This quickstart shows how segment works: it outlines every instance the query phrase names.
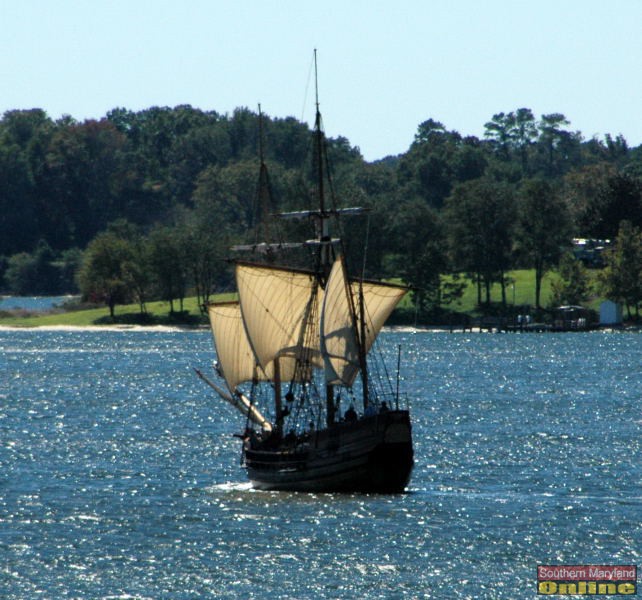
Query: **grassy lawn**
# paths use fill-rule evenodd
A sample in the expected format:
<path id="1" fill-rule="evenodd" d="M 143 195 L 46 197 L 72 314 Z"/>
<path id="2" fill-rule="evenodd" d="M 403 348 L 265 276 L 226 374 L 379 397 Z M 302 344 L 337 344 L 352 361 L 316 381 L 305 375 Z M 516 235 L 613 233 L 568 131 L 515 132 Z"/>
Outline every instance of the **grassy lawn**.
<path id="1" fill-rule="evenodd" d="M 506 286 L 506 302 L 508 306 L 535 306 L 535 278 L 533 270 L 515 270 L 507 273 L 507 278 L 514 282 Z M 449 310 L 471 314 L 477 311 L 477 288 L 474 282 L 466 279 L 467 285 L 461 298 L 445 306 Z M 547 271 L 542 281 L 540 301 L 541 306 L 546 308 L 551 306 L 552 294 L 551 283 L 558 277 L 553 273 Z M 491 303 L 501 303 L 501 286 L 496 283 L 491 287 Z M 588 308 L 598 310 L 602 299 L 596 296 L 583 304 Z M 589 271 L 589 275 L 595 280 L 596 272 Z M 485 290 L 482 290 L 482 301 L 485 297 Z"/>
<path id="2" fill-rule="evenodd" d="M 515 282 L 506 286 L 506 301 L 509 306 L 535 305 L 535 280 L 533 270 L 516 270 L 508 272 L 507 277 Z M 444 307 L 457 312 L 473 313 L 477 308 L 477 285 L 472 281 L 467 279 L 467 285 L 461 298 Z M 551 293 L 551 281 L 555 276 L 548 273 L 543 277 L 540 301 L 543 307 L 550 303 Z M 501 302 L 501 286 L 497 283 L 491 287 L 491 302 Z M 482 290 L 482 300 L 485 300 L 485 290 Z"/>
<path id="3" fill-rule="evenodd" d="M 185 312 L 169 315 L 169 303 L 160 301 L 147 303 L 147 313 L 142 316 L 138 304 L 124 305 L 117 305 L 115 311 L 115 319 L 110 319 L 108 307 L 104 307 L 78 310 L 73 310 L 68 312 L 60 311 L 42 314 L 30 314 L 18 315 L 0 311 L 0 325 L 26 327 L 61 326 L 88 327 L 92 326 L 121 324 L 142 325 L 174 325 L 195 326 L 206 322 L 200 313 L 196 297 L 185 299 L 183 308 Z M 224 294 L 215 298 L 222 301 L 234 298 L 234 294 Z M 174 306 L 175 310 L 179 311 L 179 306 L 175 301 Z"/>
<path id="4" fill-rule="evenodd" d="M 513 282 L 506 286 L 506 303 L 509 309 L 513 306 L 522 307 L 535 307 L 535 279 L 533 270 L 515 270 L 507 273 L 507 278 Z M 477 304 L 477 287 L 473 280 L 465 278 L 466 287 L 461 298 L 442 306 L 446 311 L 474 315 L 480 313 Z M 551 272 L 547 272 L 542 281 L 540 303 L 543 308 L 551 307 L 552 297 L 551 283 L 556 279 L 557 275 Z M 491 303 L 497 305 L 501 303 L 501 286 L 497 283 L 491 287 Z M 603 298 L 595 296 L 583 304 L 588 308 L 599 311 L 599 306 Z M 409 311 L 413 311 L 411 295 L 407 295 L 400 304 L 400 308 Z M 589 275 L 595 280 L 596 272 L 589 271 Z M 482 301 L 485 301 L 485 290 L 482 290 Z"/>

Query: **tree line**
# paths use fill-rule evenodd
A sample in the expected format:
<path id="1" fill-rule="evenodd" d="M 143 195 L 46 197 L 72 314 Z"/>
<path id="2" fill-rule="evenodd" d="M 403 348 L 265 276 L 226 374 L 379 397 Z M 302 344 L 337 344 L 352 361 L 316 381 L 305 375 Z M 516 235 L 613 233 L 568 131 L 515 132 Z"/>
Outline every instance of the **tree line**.
<path id="1" fill-rule="evenodd" d="M 186 106 L 152 108 L 135 112 L 118 107 L 99 120 L 76 121 L 69 116 L 53 121 L 40 109 L 7 111 L 0 122 L 0 271 L 4 289 L 13 293 L 56 293 L 73 291 L 77 284 L 85 297 L 111 305 L 136 299 L 142 307 L 153 297 L 179 302 L 189 292 L 202 299 L 231 286 L 228 246 L 268 233 L 264 213 L 299 209 L 315 204 L 315 168 L 311 130 L 295 118 L 264 118 L 260 129 L 256 112 L 241 107 L 229 115 Z M 630 149 L 623 135 L 586 139 L 559 113 L 535 116 L 529 108 L 494 114 L 486 124 L 484 137 L 464 136 L 431 118 L 420 124 L 407 153 L 368 163 L 343 136 L 326 140 L 334 179 L 330 192 L 337 206 L 369 206 L 371 218 L 345 222 L 352 240 L 377 240 L 369 244 L 367 276 L 399 277 L 412 286 L 417 309 L 427 314 L 461 292 L 460 273 L 476 281 L 479 306 L 491 305 L 491 286 L 498 282 L 506 303 L 507 272 L 516 268 L 534 268 L 537 307 L 541 306 L 541 281 L 546 270 L 556 267 L 567 274 L 566 287 L 558 285 L 556 299 L 563 301 L 572 295 L 572 271 L 560 269 L 574 237 L 617 240 L 604 273 L 604 291 L 636 312 L 642 302 L 640 231 L 642 227 L 642 146 Z M 261 135 L 269 172 L 269 199 L 258 197 L 268 172 L 259 168 L 258 149 Z"/>

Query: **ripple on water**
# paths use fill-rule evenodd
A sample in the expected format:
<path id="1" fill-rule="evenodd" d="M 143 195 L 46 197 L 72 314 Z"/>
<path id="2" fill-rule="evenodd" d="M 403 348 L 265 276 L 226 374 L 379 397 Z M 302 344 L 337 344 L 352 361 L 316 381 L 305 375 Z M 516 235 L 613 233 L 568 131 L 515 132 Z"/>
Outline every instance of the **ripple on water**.
<path id="1" fill-rule="evenodd" d="M 403 344 L 403 382 L 412 403 L 416 466 L 408 493 L 394 496 L 263 492 L 251 489 L 240 466 L 238 441 L 230 435 L 241 426 L 232 411 L 210 396 L 193 374 L 192 367 L 212 363 L 211 336 L 206 332 L 0 332 L 0 501 L 1 584 L 5 598 L 266 598 L 515 598 L 515 589 L 533 589 L 536 564 L 544 562 L 636 564 L 641 552 L 640 436 L 641 337 L 632 335 L 517 335 L 511 336 L 384 333 L 385 351 L 396 365 L 397 344 Z"/>

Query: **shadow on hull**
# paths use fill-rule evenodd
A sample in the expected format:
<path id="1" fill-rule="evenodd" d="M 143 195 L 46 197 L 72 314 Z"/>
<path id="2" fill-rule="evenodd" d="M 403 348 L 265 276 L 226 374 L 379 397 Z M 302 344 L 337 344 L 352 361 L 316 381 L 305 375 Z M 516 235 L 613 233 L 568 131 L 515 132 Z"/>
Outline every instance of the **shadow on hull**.
<path id="1" fill-rule="evenodd" d="M 260 444 L 246 444 L 244 455 L 248 476 L 254 488 L 264 490 L 302 491 L 307 492 L 347 492 L 402 493 L 408 484 L 414 463 L 410 421 L 408 411 L 394 410 L 363 418 L 357 421 L 338 423 L 327 429 L 312 434 L 308 440 L 293 447 L 261 448 Z"/>

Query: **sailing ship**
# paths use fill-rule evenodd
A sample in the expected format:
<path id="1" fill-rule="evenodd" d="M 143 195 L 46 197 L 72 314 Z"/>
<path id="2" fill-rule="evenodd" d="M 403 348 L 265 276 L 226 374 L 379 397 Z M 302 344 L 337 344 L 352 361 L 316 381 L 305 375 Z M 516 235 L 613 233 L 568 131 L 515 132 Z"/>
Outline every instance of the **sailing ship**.
<path id="1" fill-rule="evenodd" d="M 373 345 L 386 320 L 408 288 L 349 275 L 341 238 L 331 237 L 331 222 L 342 216 L 360 214 L 365 209 L 328 207 L 324 192 L 324 140 L 317 92 L 314 136 L 318 170 L 318 208 L 279 215 L 283 218 L 305 219 L 315 223 L 315 238 L 301 243 L 259 243 L 234 249 L 260 251 L 271 260 L 235 260 L 234 270 L 239 300 L 207 304 L 217 359 L 214 367 L 223 384 L 218 384 L 196 371 L 222 398 L 237 408 L 245 417 L 245 430 L 236 436 L 242 439 L 242 461 L 252 486 L 259 489 L 316 492 L 361 492 L 402 493 L 409 481 L 414 462 L 409 410 L 400 405 L 399 374 L 395 384 L 390 377 L 376 378 L 371 367 Z M 307 269 L 282 265 L 278 263 L 279 251 L 293 252 L 296 247 L 312 248 L 313 266 Z M 266 177 L 261 150 L 261 177 Z"/>

